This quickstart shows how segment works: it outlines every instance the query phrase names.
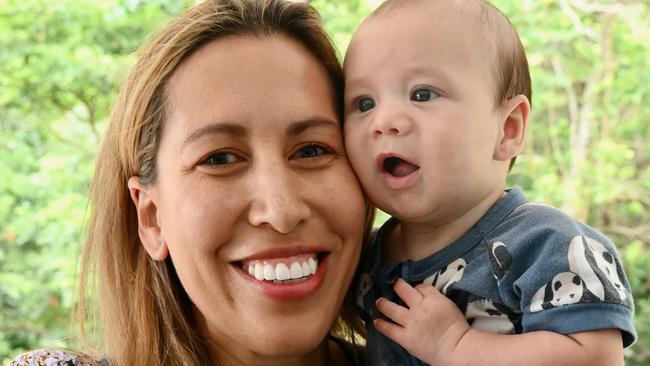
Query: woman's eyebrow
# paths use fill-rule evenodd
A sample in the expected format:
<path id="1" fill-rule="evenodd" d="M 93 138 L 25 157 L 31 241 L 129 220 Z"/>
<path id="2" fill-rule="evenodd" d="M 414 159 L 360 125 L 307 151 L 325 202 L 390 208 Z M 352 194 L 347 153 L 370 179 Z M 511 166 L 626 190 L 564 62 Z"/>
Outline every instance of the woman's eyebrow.
<path id="1" fill-rule="evenodd" d="M 308 119 L 292 123 L 292 124 L 288 126 L 286 130 L 286 134 L 290 136 L 294 136 L 298 135 L 302 133 L 309 128 L 328 127 L 338 128 L 339 124 L 334 120 L 322 117 L 313 117 Z"/>
<path id="2" fill-rule="evenodd" d="M 227 134 L 231 135 L 242 136 L 246 135 L 246 129 L 242 126 L 237 124 L 225 122 L 219 122 L 217 123 L 212 123 L 198 129 L 191 133 L 185 140 L 182 145 L 183 147 L 191 143 L 201 137 L 206 135 L 213 134 Z"/>

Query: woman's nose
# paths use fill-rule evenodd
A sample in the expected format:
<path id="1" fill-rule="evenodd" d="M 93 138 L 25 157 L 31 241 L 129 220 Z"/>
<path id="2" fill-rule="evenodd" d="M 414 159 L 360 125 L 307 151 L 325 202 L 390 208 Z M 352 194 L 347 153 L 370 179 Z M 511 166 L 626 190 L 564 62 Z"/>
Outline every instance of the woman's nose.
<path id="1" fill-rule="evenodd" d="M 405 108 L 394 103 L 388 104 L 386 103 L 385 105 L 377 106 L 374 114 L 370 132 L 373 137 L 388 136 L 403 136 L 410 133 L 412 126 L 412 121 Z"/>
<path id="2" fill-rule="evenodd" d="M 287 165 L 275 168 L 269 167 L 261 169 L 254 174 L 251 180 L 251 202 L 248 219 L 253 226 L 262 226 L 267 225 L 279 232 L 285 234 L 292 231 L 311 215 L 311 210 L 303 196 L 298 179 Z"/>

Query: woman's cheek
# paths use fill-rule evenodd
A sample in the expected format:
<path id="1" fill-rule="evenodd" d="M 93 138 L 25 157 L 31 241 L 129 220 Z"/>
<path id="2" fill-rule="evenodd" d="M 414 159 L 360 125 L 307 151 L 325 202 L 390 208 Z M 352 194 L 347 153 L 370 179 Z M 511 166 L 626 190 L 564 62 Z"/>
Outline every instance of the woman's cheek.
<path id="1" fill-rule="evenodd" d="M 167 208 L 172 214 L 167 226 L 176 233 L 174 237 L 176 242 L 171 245 L 188 252 L 203 253 L 211 253 L 224 243 L 234 225 L 234 218 L 238 215 L 235 211 L 235 207 L 231 204 L 234 200 L 231 196 L 220 194 L 223 190 L 218 187 L 206 188 L 198 185 L 193 189 L 188 189 L 184 195 L 178 198 L 172 206 Z"/>

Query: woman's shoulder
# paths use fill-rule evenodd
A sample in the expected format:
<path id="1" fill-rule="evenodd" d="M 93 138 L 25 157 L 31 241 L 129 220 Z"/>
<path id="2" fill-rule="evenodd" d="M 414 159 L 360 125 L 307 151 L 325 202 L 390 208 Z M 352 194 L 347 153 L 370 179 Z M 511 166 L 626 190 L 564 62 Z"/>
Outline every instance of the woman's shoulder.
<path id="1" fill-rule="evenodd" d="M 37 350 L 29 351 L 19 355 L 9 363 L 9 366 L 93 366 L 108 366 L 108 363 L 104 360 L 98 360 L 82 353 L 55 349 L 41 349 Z"/>

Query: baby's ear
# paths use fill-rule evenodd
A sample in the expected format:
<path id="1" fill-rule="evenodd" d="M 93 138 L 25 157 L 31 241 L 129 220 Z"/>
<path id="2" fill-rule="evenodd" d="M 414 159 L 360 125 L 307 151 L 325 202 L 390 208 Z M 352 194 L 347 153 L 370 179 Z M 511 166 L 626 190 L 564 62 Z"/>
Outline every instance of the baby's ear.
<path id="1" fill-rule="evenodd" d="M 530 111 L 530 104 L 527 97 L 523 95 L 517 95 L 503 102 L 502 102 L 497 112 L 500 118 L 499 137 L 494 153 L 494 160 L 507 161 L 521 152 L 524 147 L 527 129 L 527 123 Z"/>
<path id="2" fill-rule="evenodd" d="M 138 232 L 142 245 L 152 259 L 159 261 L 165 260 L 168 254 L 168 248 L 158 224 L 157 213 L 157 203 L 152 188 L 142 184 L 138 176 L 132 176 L 128 181 L 128 185 L 131 198 L 136 208 L 138 223 Z"/>

